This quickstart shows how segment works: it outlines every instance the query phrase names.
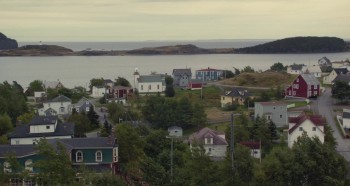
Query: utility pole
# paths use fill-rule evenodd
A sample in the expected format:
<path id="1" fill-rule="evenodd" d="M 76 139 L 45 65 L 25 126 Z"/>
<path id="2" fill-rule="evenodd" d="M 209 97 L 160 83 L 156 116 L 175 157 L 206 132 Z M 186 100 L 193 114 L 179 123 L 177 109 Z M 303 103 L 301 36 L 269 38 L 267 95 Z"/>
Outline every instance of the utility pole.
<path id="1" fill-rule="evenodd" d="M 230 147 L 231 153 L 230 151 L 231 155 L 231 161 L 232 175 L 234 172 L 234 155 L 233 157 L 234 153 L 234 115 L 232 112 L 231 117 L 231 134 Z"/>

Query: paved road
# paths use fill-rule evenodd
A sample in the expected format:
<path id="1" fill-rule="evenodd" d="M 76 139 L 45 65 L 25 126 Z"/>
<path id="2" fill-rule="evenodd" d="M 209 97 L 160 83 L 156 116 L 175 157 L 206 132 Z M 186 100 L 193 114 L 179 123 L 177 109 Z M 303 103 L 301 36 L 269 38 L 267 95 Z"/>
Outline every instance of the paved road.
<path id="1" fill-rule="evenodd" d="M 330 88 L 327 88 L 323 95 L 319 97 L 317 101 L 314 102 L 313 109 L 326 118 L 328 124 L 330 125 L 334 132 L 333 131 L 333 136 L 336 138 L 338 145 L 336 149 L 349 163 L 350 161 L 350 140 L 348 139 L 343 138 L 343 137 L 336 126 L 336 123 L 334 119 L 335 115 L 334 111 L 333 110 L 333 98 L 331 98 L 331 92 Z"/>

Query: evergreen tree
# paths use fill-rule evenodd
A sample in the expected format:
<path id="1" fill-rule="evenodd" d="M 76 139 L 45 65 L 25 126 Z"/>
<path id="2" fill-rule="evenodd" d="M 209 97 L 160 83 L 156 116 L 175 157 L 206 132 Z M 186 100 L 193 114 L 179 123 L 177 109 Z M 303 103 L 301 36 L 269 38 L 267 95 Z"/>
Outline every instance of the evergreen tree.
<path id="1" fill-rule="evenodd" d="M 277 135 L 277 129 L 275 123 L 271 120 L 270 119 L 269 126 L 268 125 L 270 132 L 270 137 L 269 135 L 271 142 L 274 138 L 275 140 L 278 136 Z"/>
<path id="2" fill-rule="evenodd" d="M 99 115 L 94 111 L 94 107 L 95 106 L 91 105 L 87 114 L 88 119 L 89 117 L 90 122 L 94 128 L 98 128 L 99 126 Z"/>

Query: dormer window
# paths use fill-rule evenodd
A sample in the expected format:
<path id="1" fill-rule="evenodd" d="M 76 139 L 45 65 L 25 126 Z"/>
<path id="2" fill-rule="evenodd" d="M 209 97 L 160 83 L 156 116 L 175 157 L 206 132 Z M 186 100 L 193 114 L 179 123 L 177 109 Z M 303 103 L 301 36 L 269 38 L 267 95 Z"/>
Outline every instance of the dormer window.
<path id="1" fill-rule="evenodd" d="M 83 162 L 83 155 L 82 151 L 77 151 L 76 154 L 76 162 Z"/>
<path id="2" fill-rule="evenodd" d="M 95 156 L 96 163 L 97 162 L 102 162 L 102 152 L 100 151 L 96 151 Z"/>
<path id="3" fill-rule="evenodd" d="M 29 172 L 33 172 L 33 167 L 32 163 L 33 163 L 31 159 L 29 159 L 25 161 L 25 170 L 28 170 Z"/>
<path id="4" fill-rule="evenodd" d="M 209 137 L 205 138 L 205 144 L 213 144 L 213 138 L 212 137 Z"/>

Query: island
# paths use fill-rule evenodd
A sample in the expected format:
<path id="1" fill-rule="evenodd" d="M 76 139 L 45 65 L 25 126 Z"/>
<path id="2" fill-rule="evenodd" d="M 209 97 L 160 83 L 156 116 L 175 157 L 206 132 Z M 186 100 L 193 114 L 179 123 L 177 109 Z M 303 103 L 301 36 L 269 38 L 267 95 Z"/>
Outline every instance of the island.
<path id="1" fill-rule="evenodd" d="M 349 52 L 349 44 L 342 39 L 334 37 L 294 37 L 274 41 L 252 47 L 238 48 L 219 48 L 209 49 L 201 48 L 191 44 L 170 46 L 151 47 L 129 50 L 112 50 L 108 51 L 104 50 L 91 50 L 75 51 L 61 46 L 53 45 L 29 45 L 7 50 L 0 50 L 0 56 L 113 56 L 136 55 L 184 55 L 207 54 L 286 54 L 309 53 L 326 53 L 345 52 Z"/>

